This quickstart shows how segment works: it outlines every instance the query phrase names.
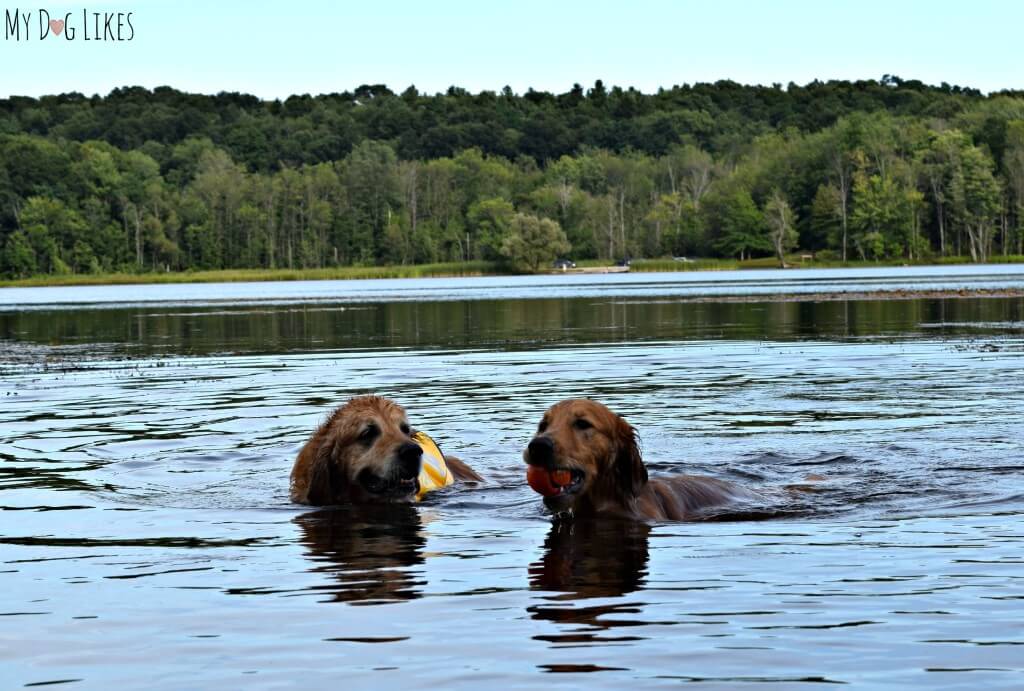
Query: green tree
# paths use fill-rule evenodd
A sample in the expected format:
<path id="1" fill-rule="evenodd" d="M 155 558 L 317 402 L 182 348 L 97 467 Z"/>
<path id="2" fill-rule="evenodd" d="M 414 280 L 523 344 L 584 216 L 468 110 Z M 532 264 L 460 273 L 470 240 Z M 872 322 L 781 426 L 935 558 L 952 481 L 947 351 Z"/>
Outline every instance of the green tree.
<path id="1" fill-rule="evenodd" d="M 70 257 L 70 264 L 74 273 L 98 273 L 100 270 L 100 265 L 91 246 L 82 240 L 77 240 L 73 246 Z"/>
<path id="2" fill-rule="evenodd" d="M 811 203 L 810 229 L 813 237 L 819 242 L 824 244 L 831 248 L 838 248 L 838 257 L 842 257 L 841 249 L 843 245 L 842 208 L 840 201 L 841 191 L 836 187 L 830 184 L 821 184 L 818 188 Z"/>
<path id="3" fill-rule="evenodd" d="M 75 264 L 74 253 L 76 246 L 81 256 L 84 251 L 92 252 L 88 240 L 88 225 L 77 211 L 69 207 L 61 200 L 44 197 L 31 197 L 27 201 L 21 214 L 21 222 L 34 248 L 39 266 L 49 273 L 68 273 Z"/>
<path id="4" fill-rule="evenodd" d="M 854 209 L 852 217 L 853 241 L 862 259 L 880 259 L 893 250 L 900 252 L 904 246 L 902 240 L 913 233 L 914 211 L 909 204 L 907 190 L 894 179 L 876 174 L 870 176 L 858 171 L 854 179 Z"/>
<path id="5" fill-rule="evenodd" d="M 681 145 L 673 148 L 665 158 L 665 167 L 669 180 L 670 192 L 682 194 L 694 209 L 699 209 L 701 201 L 707 193 L 719 172 L 712 156 L 694 145 Z"/>
<path id="6" fill-rule="evenodd" d="M 356 263 L 374 264 L 381 251 L 388 226 L 392 224 L 392 217 L 398 211 L 401 198 L 399 182 L 397 158 L 391 146 L 384 142 L 364 141 L 353 149 L 343 164 L 343 175 L 349 212 L 346 254 Z"/>
<path id="7" fill-rule="evenodd" d="M 0 256 L 0 272 L 9 277 L 16 278 L 24 278 L 37 273 L 38 269 L 36 254 L 29 237 L 25 231 L 19 230 L 8 236 L 3 248 L 2 256 Z"/>
<path id="8" fill-rule="evenodd" d="M 245 170 L 233 161 L 225 151 L 219 149 L 203 150 L 195 177 L 188 189 L 205 208 L 205 223 L 201 227 L 193 227 L 186 237 L 202 258 L 203 268 L 223 268 L 227 266 L 236 266 L 240 248 L 238 218 L 249 180 Z M 137 250 L 141 258 L 141 216 L 136 206 L 136 216 L 138 223 L 136 234 Z"/>
<path id="9" fill-rule="evenodd" d="M 929 192 L 935 212 L 936 227 L 939 241 L 939 254 L 944 257 L 947 253 L 947 230 L 949 212 L 948 205 L 953 174 L 957 157 L 957 145 L 958 133 L 933 134 L 926 147 L 918 151 L 915 162 L 922 185 Z"/>
<path id="10" fill-rule="evenodd" d="M 1016 244 L 1016 254 L 1024 254 L 1024 120 L 1012 120 L 1007 125 L 1007 144 L 1003 159 L 1003 165 L 1005 172 L 1010 205 L 1014 221 L 1014 237 L 1006 244 L 1011 245 Z"/>
<path id="11" fill-rule="evenodd" d="M 953 187 L 954 203 L 959 219 L 963 224 L 969 238 L 971 258 L 976 262 L 985 262 L 991 252 L 991 246 L 999 212 L 1001 191 L 993 172 L 994 165 L 991 159 L 977 147 L 968 146 L 962 149 L 959 168 L 954 177 Z"/>
<path id="12" fill-rule="evenodd" d="M 121 155 L 118 162 L 117 191 L 124 226 L 130 229 L 134 251 L 135 264 L 140 268 L 144 266 L 147 235 L 144 231 L 144 226 L 154 228 L 153 219 L 158 219 L 164 190 L 164 183 L 160 175 L 159 166 L 155 160 L 140 151 L 130 151 Z M 211 159 L 207 158 L 204 175 L 208 176 Z"/>
<path id="13" fill-rule="evenodd" d="M 709 202 L 712 207 L 711 213 L 713 227 L 717 227 L 717 238 L 713 244 L 717 250 L 728 256 L 736 256 L 742 260 L 757 252 L 770 251 L 771 245 L 766 234 L 766 222 L 763 214 L 758 208 L 748 191 L 740 189 Z"/>
<path id="14" fill-rule="evenodd" d="M 589 90 L 472 93 L 456 87 L 432 96 L 410 88 L 398 95 L 383 85 L 364 85 L 350 92 L 267 101 L 245 94 L 194 95 L 169 89 L 118 88 L 105 97 L 0 98 L 0 270 L 6 273 L 242 267 L 303 267 L 503 257 L 515 210 L 559 223 L 577 258 L 617 258 L 626 255 L 702 254 L 745 257 L 791 247 L 788 231 L 778 236 L 779 194 L 793 215 L 789 225 L 806 249 L 832 248 L 843 257 L 851 246 L 862 257 L 968 254 L 983 262 L 995 251 L 1024 250 L 1024 95 L 1013 92 L 986 95 L 964 86 L 932 86 L 888 76 L 884 80 L 761 87 L 725 82 L 671 87 L 652 94 L 597 83 Z"/>
<path id="15" fill-rule="evenodd" d="M 475 238 L 479 258 L 486 259 L 494 259 L 500 256 L 502 243 L 507 234 L 515 213 L 512 203 L 505 199 L 499 197 L 479 200 L 473 203 L 469 208 L 467 215 L 467 220 Z"/>
<path id="16" fill-rule="evenodd" d="M 995 164 L 986 152 L 973 144 L 969 136 L 960 130 L 953 129 L 933 136 L 926 150 L 919 156 L 931 189 L 934 201 L 955 231 L 958 244 L 961 236 L 966 237 L 972 259 L 977 262 L 984 262 L 989 255 L 1000 207 L 1002 190 L 994 172 Z M 944 226 L 940 221 L 940 233 Z"/>
<path id="17" fill-rule="evenodd" d="M 787 201 L 780 191 L 774 190 L 764 207 L 764 214 L 769 230 L 769 237 L 776 256 L 780 263 L 780 266 L 785 267 L 785 252 L 796 247 L 799 241 L 799 235 L 794 226 L 795 216 Z"/>
<path id="18" fill-rule="evenodd" d="M 42 137 L 25 134 L 11 136 L 0 136 L 0 169 L 3 173 L 0 177 L 7 181 L 3 196 L 7 201 L 5 208 L 0 209 L 4 216 L 13 213 L 17 217 L 18 209 L 31 196 L 63 197 L 67 195 L 71 159 L 65 146 Z"/>
<path id="19" fill-rule="evenodd" d="M 823 149 L 826 174 L 829 180 L 826 194 L 816 199 L 819 206 L 819 213 L 824 210 L 824 204 L 831 201 L 832 211 L 839 221 L 839 233 L 838 243 L 842 260 L 846 262 L 849 242 L 849 203 L 853 184 L 854 160 L 852 153 L 860 141 L 858 122 L 845 119 L 837 123 L 836 126 L 824 133 Z"/>
<path id="20" fill-rule="evenodd" d="M 570 247 L 564 233 L 555 221 L 517 212 L 511 219 L 509 233 L 502 245 L 501 252 L 514 266 L 536 272 L 542 264 L 553 261 L 558 255 L 568 252 Z"/>

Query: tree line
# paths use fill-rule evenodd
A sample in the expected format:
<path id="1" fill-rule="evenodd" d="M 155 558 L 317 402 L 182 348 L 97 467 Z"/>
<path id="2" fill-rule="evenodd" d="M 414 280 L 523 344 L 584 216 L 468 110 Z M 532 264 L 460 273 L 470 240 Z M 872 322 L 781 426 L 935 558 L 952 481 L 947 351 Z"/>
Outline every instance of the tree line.
<path id="1" fill-rule="evenodd" d="M 371 85 L 346 93 L 267 102 L 242 94 L 194 95 L 168 89 L 117 89 L 106 97 L 62 96 L 0 99 L 0 273 L 13 277 L 41 274 L 236 268 L 297 268 L 471 260 L 503 261 L 534 271 L 558 253 L 577 259 L 669 256 L 778 257 L 797 248 L 833 259 L 924 259 L 965 254 L 980 262 L 996 254 L 1024 254 L 1024 93 L 991 94 L 943 84 L 937 87 L 887 76 L 881 80 L 759 87 L 723 82 L 676 87 L 649 94 L 596 84 L 586 91 L 471 94 L 456 88 L 435 96 Z"/>

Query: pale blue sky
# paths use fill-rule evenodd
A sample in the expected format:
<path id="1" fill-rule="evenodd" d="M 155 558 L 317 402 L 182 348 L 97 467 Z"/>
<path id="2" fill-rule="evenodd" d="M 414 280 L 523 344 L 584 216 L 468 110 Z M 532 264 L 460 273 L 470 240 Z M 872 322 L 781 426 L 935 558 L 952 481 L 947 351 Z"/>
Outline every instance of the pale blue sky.
<path id="1" fill-rule="evenodd" d="M 169 86 L 194 92 L 241 91 L 268 98 L 349 90 L 363 83 L 385 83 L 397 92 L 412 84 L 430 94 L 454 84 L 475 91 L 510 86 L 519 93 L 530 87 L 564 93 L 576 81 L 588 87 L 597 79 L 650 92 L 661 86 L 729 78 L 742 83 L 807 82 L 816 78 L 878 78 L 887 73 L 937 84 L 943 81 L 989 90 L 1024 87 L 1024 2 L 1011 0 L 843 0 L 637 0 L 614 2 L 591 0 L 445 1 L 307 2 L 158 0 L 67 2 L 0 0 L 0 21 L 6 8 L 32 12 L 33 41 L 0 41 L 0 97 L 77 91 L 104 94 L 122 85 Z M 73 11 L 72 25 L 81 24 L 81 9 L 132 11 L 136 37 L 129 44 L 38 39 L 38 7 L 56 18 Z"/>

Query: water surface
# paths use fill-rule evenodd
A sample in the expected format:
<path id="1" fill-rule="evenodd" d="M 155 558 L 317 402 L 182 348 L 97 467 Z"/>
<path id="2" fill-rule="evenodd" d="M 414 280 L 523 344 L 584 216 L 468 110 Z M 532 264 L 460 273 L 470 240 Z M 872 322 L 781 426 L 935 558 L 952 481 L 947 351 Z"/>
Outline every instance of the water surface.
<path id="1" fill-rule="evenodd" d="M 454 278 L 388 279 L 200 284 L 157 284 L 130 286 L 88 286 L 12 288 L 0 289 L 0 307 L 28 309 L 58 305 L 92 306 L 107 304 L 129 305 L 150 303 L 203 305 L 212 304 L 283 304 L 329 302 L 360 302 L 449 301 L 589 297 L 695 297 L 862 292 L 867 291 L 997 289 L 1020 288 L 1024 283 L 1024 264 L 996 264 L 829 269 L 708 271 L 652 273 L 572 274 Z"/>
<path id="2" fill-rule="evenodd" d="M 463 279 L 414 301 L 400 288 L 375 287 L 372 299 L 292 298 L 292 283 L 258 286 L 259 302 L 208 292 L 149 303 L 125 286 L 120 299 L 73 307 L 23 303 L 0 308 L 0 673 L 6 688 L 59 680 L 85 688 L 333 687 L 642 686 L 687 682 L 713 688 L 790 688 L 842 682 L 868 687 L 1020 688 L 1024 680 L 1024 530 L 1024 298 L 695 304 L 659 283 L 626 295 L 619 276 L 593 277 L 581 294 L 511 282 L 497 295 L 462 297 Z M 718 516 L 716 521 L 649 525 L 608 521 L 552 525 L 524 483 L 520 453 L 546 405 L 580 394 L 603 400 L 637 426 L 651 473 L 700 472 L 761 488 L 772 498 L 759 512 Z M 386 394 L 406 405 L 413 421 L 488 477 L 484 487 L 448 489 L 411 508 L 313 510 L 287 502 L 287 475 L 297 449 L 330 407 L 364 391 Z M 809 472 L 827 476 L 824 483 L 803 483 Z"/>

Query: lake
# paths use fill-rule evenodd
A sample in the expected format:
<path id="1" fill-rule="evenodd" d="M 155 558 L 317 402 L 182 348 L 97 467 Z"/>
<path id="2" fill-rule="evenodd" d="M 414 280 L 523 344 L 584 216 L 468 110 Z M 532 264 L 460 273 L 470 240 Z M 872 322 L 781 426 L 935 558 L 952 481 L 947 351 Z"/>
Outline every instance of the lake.
<path id="1" fill-rule="evenodd" d="M 867 688 L 1022 688 L 1024 682 L 1024 297 L 821 300 L 819 293 L 1024 288 L 1024 266 L 973 267 L 9 289 L 0 290 L 0 674 L 6 688 L 49 683 L 85 688 L 307 688 L 638 686 L 696 683 L 703 688 L 788 688 L 847 683 Z M 651 475 L 693 471 L 760 488 L 776 499 L 755 511 L 701 522 L 650 524 L 599 520 L 553 524 L 526 483 L 521 453 L 547 405 L 578 395 L 600 399 L 636 425 Z M 487 477 L 481 488 L 448 488 L 413 506 L 318 510 L 288 502 L 288 475 L 297 450 L 328 411 L 354 394 L 387 394 L 408 408 L 411 421 Z M 787 492 L 811 473 L 827 477 L 806 492 Z"/>

